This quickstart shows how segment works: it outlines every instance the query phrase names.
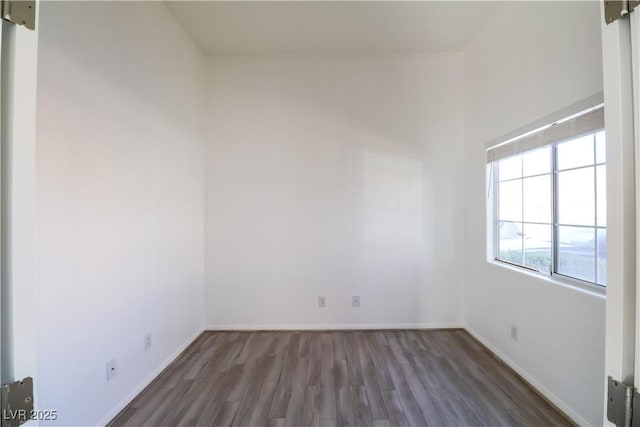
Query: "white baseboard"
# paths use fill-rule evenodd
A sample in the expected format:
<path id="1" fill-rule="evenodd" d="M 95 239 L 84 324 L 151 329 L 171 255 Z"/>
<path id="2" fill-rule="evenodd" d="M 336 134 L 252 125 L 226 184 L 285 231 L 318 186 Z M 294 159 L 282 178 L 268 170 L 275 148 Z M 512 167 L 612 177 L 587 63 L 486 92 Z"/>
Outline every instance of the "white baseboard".
<path id="1" fill-rule="evenodd" d="M 189 338 L 166 359 L 146 378 L 136 387 L 117 405 L 96 424 L 99 426 L 105 426 L 112 420 L 128 405 L 132 402 L 135 397 L 155 379 L 159 376 L 161 372 L 167 368 L 178 356 L 204 332 L 204 329 L 200 329 Z"/>
<path id="2" fill-rule="evenodd" d="M 464 329 L 491 351 L 502 361 L 506 364 L 524 379 L 550 402 L 580 426 L 588 426 L 590 424 L 563 401 L 517 364 L 485 339 L 476 331 L 467 326 Z"/>
<path id="3" fill-rule="evenodd" d="M 377 324 L 344 324 L 339 324 L 212 324 L 205 326 L 205 330 L 212 331 L 253 331 L 276 330 L 288 331 L 293 330 L 365 330 L 388 329 L 444 329 L 463 328 L 462 323 L 411 323 Z"/>

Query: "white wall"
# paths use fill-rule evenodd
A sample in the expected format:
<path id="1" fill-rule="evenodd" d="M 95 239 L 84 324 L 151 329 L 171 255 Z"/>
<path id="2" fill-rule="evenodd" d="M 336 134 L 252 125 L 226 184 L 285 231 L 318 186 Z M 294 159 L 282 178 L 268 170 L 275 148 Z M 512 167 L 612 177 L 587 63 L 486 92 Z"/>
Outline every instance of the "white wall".
<path id="1" fill-rule="evenodd" d="M 267 328 L 444 326 L 462 324 L 462 206 L 461 73 L 459 54 L 377 55 L 215 56 L 208 61 L 209 137 L 206 156 L 206 248 L 205 325 L 211 328 Z M 361 296 L 361 308 L 351 308 L 351 295 Z M 317 308 L 317 296 L 327 296 L 327 308 Z"/>
<path id="2" fill-rule="evenodd" d="M 602 421 L 604 364 L 605 305 L 604 297 L 588 294 L 487 262 L 486 231 L 485 143 L 506 133 L 602 91 L 602 71 L 599 2 L 505 2 L 464 51 L 464 96 L 466 235 L 466 310 L 468 327 L 542 390 L 557 404 L 579 422 L 600 425 Z M 519 341 L 510 340 L 511 324 L 519 327 Z"/>
<path id="3" fill-rule="evenodd" d="M 38 408 L 58 411 L 57 425 L 90 425 L 109 420 L 152 374 L 195 336 L 202 328 L 203 239 L 203 169 L 202 160 L 204 63 L 199 52 L 161 3 L 41 2 L 37 120 L 37 267 L 38 329 Z M 106 362 L 115 357 L 118 363 L 118 377 L 106 383 Z M 148 332 L 153 333 L 153 348 L 144 353 L 144 336 Z"/>

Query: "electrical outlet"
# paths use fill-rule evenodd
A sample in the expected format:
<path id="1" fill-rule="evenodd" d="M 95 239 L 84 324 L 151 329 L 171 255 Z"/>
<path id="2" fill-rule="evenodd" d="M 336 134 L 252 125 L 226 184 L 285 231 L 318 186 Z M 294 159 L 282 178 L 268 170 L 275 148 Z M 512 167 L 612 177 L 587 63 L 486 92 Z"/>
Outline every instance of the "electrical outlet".
<path id="1" fill-rule="evenodd" d="M 152 347 L 152 337 L 151 333 L 149 333 L 145 335 L 144 340 L 144 350 L 147 351 Z"/>
<path id="2" fill-rule="evenodd" d="M 360 297 L 358 296 L 352 296 L 352 306 L 355 307 L 360 307 Z"/>
<path id="3" fill-rule="evenodd" d="M 517 326 L 513 325 L 511 325 L 510 336 L 512 340 L 518 341 L 518 330 Z"/>
<path id="4" fill-rule="evenodd" d="M 113 379 L 117 374 L 117 362 L 115 358 L 107 362 L 106 367 L 106 377 L 107 381 L 109 381 Z"/>
<path id="5" fill-rule="evenodd" d="M 326 307 L 326 297 L 324 296 L 319 296 L 318 299 L 318 307 Z"/>

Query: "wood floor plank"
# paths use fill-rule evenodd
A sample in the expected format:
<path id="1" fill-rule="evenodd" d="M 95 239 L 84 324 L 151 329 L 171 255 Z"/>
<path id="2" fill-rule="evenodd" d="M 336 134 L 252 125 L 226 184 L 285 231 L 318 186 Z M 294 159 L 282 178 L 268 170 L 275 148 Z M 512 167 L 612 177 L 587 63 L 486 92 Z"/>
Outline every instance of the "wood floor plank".
<path id="1" fill-rule="evenodd" d="M 163 373 L 152 381 L 131 403 L 130 406 L 134 408 L 142 408 L 148 406 L 150 401 L 154 398 L 155 394 L 159 392 L 163 387 L 164 384 L 171 375 L 170 373 Z M 168 367 L 173 368 L 173 364 Z"/>
<path id="2" fill-rule="evenodd" d="M 141 426 L 148 419 L 152 416 L 155 410 L 158 406 L 164 399 L 170 393 L 171 389 L 166 387 L 162 387 L 161 389 L 155 390 L 151 398 L 146 401 L 149 404 L 136 408 L 137 410 L 133 416 L 131 416 L 126 425 L 137 426 Z"/>
<path id="3" fill-rule="evenodd" d="M 203 407 L 198 410 L 187 412 L 186 425 L 195 425 L 202 426 L 209 425 L 211 421 L 216 419 L 225 402 L 228 402 L 227 398 L 233 386 L 238 383 L 242 373 L 242 369 L 244 365 L 239 365 L 233 364 L 229 369 L 225 371 L 224 379 L 220 384 L 216 386 Z M 195 423 L 191 421 L 195 419 Z"/>
<path id="4" fill-rule="evenodd" d="M 349 381 L 350 385 L 364 385 L 357 349 L 353 340 L 354 333 L 352 332 L 343 334 L 343 340 L 345 351 L 347 363 L 349 377 Z"/>
<path id="5" fill-rule="evenodd" d="M 478 418 L 458 392 L 445 389 L 442 396 L 446 400 L 446 404 L 452 408 L 455 418 L 457 421 L 456 425 L 467 426 L 479 426 L 484 424 Z"/>
<path id="6" fill-rule="evenodd" d="M 234 340 L 226 340 L 230 343 L 229 346 L 229 350 L 226 352 L 225 357 L 220 363 L 219 369 L 224 370 L 228 370 L 242 349 L 243 345 L 244 345 L 243 340 L 236 339 Z"/>
<path id="7" fill-rule="evenodd" d="M 261 395 L 262 387 L 265 381 L 266 375 L 270 368 L 275 362 L 273 358 L 269 357 L 262 357 L 260 360 L 256 361 L 256 367 L 244 395 L 240 401 L 241 405 L 236 414 L 233 425 L 239 427 L 244 427 L 248 425 L 252 417 L 255 408 L 260 398 L 265 399 L 266 397 Z"/>
<path id="8" fill-rule="evenodd" d="M 444 384 L 441 383 L 438 379 L 436 372 L 429 367 L 431 360 L 426 360 L 420 357 L 412 357 L 410 361 L 413 368 L 420 379 L 425 389 L 440 389 L 444 388 Z"/>
<path id="9" fill-rule="evenodd" d="M 366 346 L 367 352 L 370 357 L 374 367 L 374 371 L 376 375 L 378 384 L 381 390 L 393 390 L 393 385 L 386 366 L 381 358 L 381 354 L 378 347 L 381 346 L 375 334 L 365 334 L 364 341 Z"/>
<path id="10" fill-rule="evenodd" d="M 435 330 L 430 331 L 242 332 L 206 332 L 201 335 L 110 423 L 109 427 L 150 426 L 371 426 L 377 427 L 438 426 L 569 426 L 573 424 L 535 392 L 518 376 L 464 330 Z"/>
<path id="11" fill-rule="evenodd" d="M 228 356 L 228 351 L 234 351 L 233 343 L 229 342 L 225 339 L 218 351 L 202 370 L 200 375 L 194 380 L 191 387 L 185 394 L 181 402 L 180 401 L 168 416 L 171 416 L 171 421 L 167 420 L 169 424 L 176 425 L 189 419 L 188 413 L 192 414 L 191 418 L 196 419 L 199 411 L 203 408 L 210 396 L 216 389 L 217 385 L 221 383 L 224 378 L 227 374 L 226 370 L 222 369 L 222 363 Z"/>
<path id="12" fill-rule="evenodd" d="M 379 331 L 381 332 L 374 332 L 374 336 L 375 336 L 377 341 L 379 345 L 388 345 L 388 342 L 383 331 Z"/>
<path id="13" fill-rule="evenodd" d="M 350 387 L 348 384 L 337 388 L 337 401 L 336 405 L 337 425 L 345 427 L 351 427 L 355 426 L 354 414 L 352 397 Z"/>
<path id="14" fill-rule="evenodd" d="M 211 424 L 211 426 L 220 427 L 227 427 L 231 426 L 240 405 L 240 402 L 234 401 L 229 401 L 224 403 L 218 415 Z"/>
<path id="15" fill-rule="evenodd" d="M 301 334 L 297 352 L 297 357 L 309 357 L 311 350 L 311 339 L 312 335 L 311 332 L 306 332 Z"/>
<path id="16" fill-rule="evenodd" d="M 282 334 L 271 332 L 272 339 L 269 345 L 264 353 L 270 357 L 275 357 L 276 355 L 283 354 L 283 350 L 286 345 L 287 339 L 288 341 L 289 334 Z"/>
<path id="17" fill-rule="evenodd" d="M 306 358 L 308 361 L 307 377 L 306 384 L 308 386 L 314 386 L 319 385 L 321 376 L 321 362 L 320 358 L 310 356 Z"/>
<path id="18" fill-rule="evenodd" d="M 400 367 L 400 363 L 395 357 L 390 347 L 386 346 L 381 348 L 382 353 L 395 389 L 399 400 L 402 406 L 403 412 L 408 421 L 410 426 L 425 426 L 427 425 L 421 410 L 414 396 L 409 387 Z"/>
<path id="19" fill-rule="evenodd" d="M 354 418 L 355 426 L 360 427 L 372 427 L 373 422 L 365 387 L 363 386 L 351 386 L 351 391 L 354 410 Z"/>
<path id="20" fill-rule="evenodd" d="M 111 427 L 125 427 L 133 415 L 137 412 L 137 409 L 130 406 L 121 412 L 110 424 Z"/>
<path id="21" fill-rule="evenodd" d="M 344 334 L 341 332 L 333 332 L 329 335 L 331 335 L 333 342 L 334 360 L 338 361 L 341 360 L 346 360 L 346 357 L 344 345 L 344 337 L 343 339 Z"/>
<path id="22" fill-rule="evenodd" d="M 308 426 L 319 427 L 320 423 L 320 402 L 319 404 L 320 396 L 319 387 L 314 385 L 306 386 L 302 417 L 302 426 Z"/>
<path id="23" fill-rule="evenodd" d="M 251 332 L 251 333 L 240 335 L 240 338 L 243 344 L 241 350 L 235 358 L 233 364 L 245 364 L 250 356 L 257 346 L 254 345 L 254 342 L 258 340 L 260 334 L 256 332 Z"/>
<path id="24" fill-rule="evenodd" d="M 242 333 L 235 331 L 237 332 L 220 332 L 226 335 L 226 339 L 229 341 L 233 342 L 237 340 L 237 339 L 241 334 Z"/>
<path id="25" fill-rule="evenodd" d="M 282 369 L 276 389 L 269 415 L 270 418 L 285 418 L 287 408 L 291 394 L 291 390 L 298 351 L 298 347 L 301 338 L 299 333 L 293 333 L 289 340 L 286 351 Z"/>
<path id="26" fill-rule="evenodd" d="M 309 359 L 308 357 L 300 357 L 296 359 L 296 363 L 291 390 L 290 396 L 285 414 L 285 426 L 297 427 L 302 425 L 304 407 L 306 390 L 307 386 L 306 382 Z"/>
<path id="27" fill-rule="evenodd" d="M 436 425 L 450 425 L 463 426 L 462 420 L 458 416 L 451 402 L 447 397 L 443 389 L 435 389 L 431 388 L 426 390 L 427 394 L 437 410 L 441 419 L 442 419 L 444 423 Z"/>
<path id="28" fill-rule="evenodd" d="M 310 347 L 310 357 L 320 360 L 321 359 L 322 343 L 321 341 L 322 337 L 322 333 L 316 332 L 311 334 Z"/>
<path id="29" fill-rule="evenodd" d="M 355 341 L 362 370 L 363 378 L 366 394 L 368 398 L 369 408 L 372 419 L 386 419 L 387 417 L 385 406 L 373 361 L 367 348 L 362 334 L 355 334 Z"/>
<path id="30" fill-rule="evenodd" d="M 403 373 L 410 390 L 422 412 L 424 420 L 429 424 L 434 425 L 445 425 L 442 415 L 429 396 L 424 387 L 411 363 L 408 358 L 415 358 L 415 350 L 406 347 L 409 345 L 406 338 L 403 334 L 399 334 L 399 340 L 396 336 L 389 338 L 390 347 L 392 351 L 399 360 L 400 369 Z"/>
<path id="31" fill-rule="evenodd" d="M 250 388 L 251 382 L 257 370 L 257 367 L 255 363 L 247 363 L 245 364 L 235 364 L 235 366 L 239 367 L 240 374 L 238 379 L 232 384 L 225 401 L 241 401 L 248 390 Z"/>
<path id="32" fill-rule="evenodd" d="M 333 373 L 336 379 L 334 380 L 336 388 L 343 387 L 347 387 L 350 385 L 349 382 L 347 362 L 346 360 L 336 360 L 334 363 L 334 369 Z"/>
<path id="33" fill-rule="evenodd" d="M 335 419 L 320 419 L 319 422 L 318 427 L 337 427 L 337 420 Z"/>
<path id="34" fill-rule="evenodd" d="M 247 425 L 250 426 L 263 426 L 269 423 L 268 415 L 271 404 L 277 383 L 273 381 L 265 381 L 260 392 L 260 397 L 253 408 L 252 416 Z"/>
<path id="35" fill-rule="evenodd" d="M 183 379 L 191 380 L 195 380 L 199 375 L 202 370 L 206 365 L 213 357 L 214 353 L 219 349 L 219 345 L 216 345 L 214 340 L 210 348 L 204 350 L 198 353 L 197 357 L 192 362 L 185 374 Z"/>
<path id="36" fill-rule="evenodd" d="M 284 427 L 284 418 L 269 418 L 267 423 L 266 426 L 269 427 Z"/>
<path id="37" fill-rule="evenodd" d="M 187 379 L 183 379 L 178 385 L 169 391 L 163 400 L 157 406 L 155 411 L 154 411 L 147 417 L 142 425 L 151 427 L 158 426 L 171 425 L 171 421 L 166 419 L 167 417 L 172 415 L 175 408 L 180 401 L 193 384 L 193 380 Z"/>
<path id="38" fill-rule="evenodd" d="M 392 427 L 409 427 L 408 421 L 405 415 L 397 393 L 395 390 L 382 390 L 383 397 L 389 418 L 389 421 Z"/>
<path id="39" fill-rule="evenodd" d="M 336 397 L 334 365 L 333 348 L 333 340 L 330 334 L 322 334 L 321 339 L 321 363 L 319 393 L 319 418 L 327 420 L 336 420 Z"/>

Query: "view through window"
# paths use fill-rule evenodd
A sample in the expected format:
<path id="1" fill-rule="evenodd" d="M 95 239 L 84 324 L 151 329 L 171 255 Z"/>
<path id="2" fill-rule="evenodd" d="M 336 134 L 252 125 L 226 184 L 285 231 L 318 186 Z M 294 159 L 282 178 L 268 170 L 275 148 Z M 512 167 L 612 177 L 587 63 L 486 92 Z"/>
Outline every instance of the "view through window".
<path id="1" fill-rule="evenodd" d="M 502 158 L 493 164 L 494 171 L 495 259 L 544 273 L 559 275 L 602 286 L 606 286 L 606 169 L 605 136 L 604 129 Z"/>

